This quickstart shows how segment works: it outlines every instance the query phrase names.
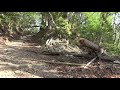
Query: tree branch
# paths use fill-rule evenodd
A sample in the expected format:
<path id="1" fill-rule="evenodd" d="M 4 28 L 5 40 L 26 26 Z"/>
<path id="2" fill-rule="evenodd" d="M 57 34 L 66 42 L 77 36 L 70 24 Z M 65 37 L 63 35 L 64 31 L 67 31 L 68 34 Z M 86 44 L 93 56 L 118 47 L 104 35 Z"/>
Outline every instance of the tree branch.
<path id="1" fill-rule="evenodd" d="M 59 28 L 56 24 L 51 13 L 49 12 L 50 17 L 51 16 L 52 21 L 55 26 L 55 28 Z"/>

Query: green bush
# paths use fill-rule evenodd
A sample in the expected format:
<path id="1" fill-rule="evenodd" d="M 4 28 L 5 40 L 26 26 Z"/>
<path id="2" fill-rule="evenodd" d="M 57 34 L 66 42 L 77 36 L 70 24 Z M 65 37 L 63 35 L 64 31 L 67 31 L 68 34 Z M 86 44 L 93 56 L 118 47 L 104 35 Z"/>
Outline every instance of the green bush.
<path id="1" fill-rule="evenodd" d="M 105 43 L 101 44 L 103 45 L 107 52 L 111 55 L 116 56 L 120 55 L 120 47 L 119 49 L 116 45 L 107 43 Z"/>

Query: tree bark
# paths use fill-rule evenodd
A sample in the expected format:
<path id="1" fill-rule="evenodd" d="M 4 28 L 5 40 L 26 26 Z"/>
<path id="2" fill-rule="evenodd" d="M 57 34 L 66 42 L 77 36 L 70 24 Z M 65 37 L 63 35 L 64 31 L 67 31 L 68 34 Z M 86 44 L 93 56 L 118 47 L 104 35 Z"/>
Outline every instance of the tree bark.
<path id="1" fill-rule="evenodd" d="M 98 45 L 97 45 L 90 41 L 84 38 L 80 38 L 79 42 L 80 44 L 80 46 L 85 47 L 87 47 L 97 51 L 100 51 L 101 47 Z"/>

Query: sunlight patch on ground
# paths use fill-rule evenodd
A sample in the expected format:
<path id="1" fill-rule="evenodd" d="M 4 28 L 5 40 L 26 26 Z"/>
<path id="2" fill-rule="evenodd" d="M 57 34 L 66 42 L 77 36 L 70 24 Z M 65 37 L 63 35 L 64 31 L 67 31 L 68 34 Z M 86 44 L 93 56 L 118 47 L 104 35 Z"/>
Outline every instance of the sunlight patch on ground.
<path id="1" fill-rule="evenodd" d="M 3 70 L 5 71 L 0 71 L 0 78 L 17 78 L 14 76 L 14 72 L 13 72 L 9 70 Z"/>
<path id="2" fill-rule="evenodd" d="M 58 71 L 56 70 L 41 70 L 44 72 L 49 72 L 56 73 Z"/>
<path id="3" fill-rule="evenodd" d="M 18 67 L 19 65 L 7 62 L 0 62 L 0 64 L 7 65 L 5 64 L 12 66 Z"/>
<path id="4" fill-rule="evenodd" d="M 42 46 L 38 45 L 37 46 L 33 45 L 29 45 L 28 43 L 18 42 L 9 42 L 7 43 L 5 44 L 9 46 L 13 46 L 17 47 L 15 46 L 20 47 L 35 47 L 40 48 Z"/>
<path id="5" fill-rule="evenodd" d="M 31 64 L 36 64 L 38 62 L 34 60 L 35 59 L 27 58 L 21 58 L 21 60 Z"/>
<path id="6" fill-rule="evenodd" d="M 120 78 L 120 75 L 114 75 L 112 76 L 110 77 L 112 78 Z"/>
<path id="7" fill-rule="evenodd" d="M 10 70 L 3 70 L 5 71 L 0 71 L 0 78 L 44 78 L 42 77 L 38 77 L 40 76 L 33 75 L 29 73 L 18 70 L 14 71 Z"/>

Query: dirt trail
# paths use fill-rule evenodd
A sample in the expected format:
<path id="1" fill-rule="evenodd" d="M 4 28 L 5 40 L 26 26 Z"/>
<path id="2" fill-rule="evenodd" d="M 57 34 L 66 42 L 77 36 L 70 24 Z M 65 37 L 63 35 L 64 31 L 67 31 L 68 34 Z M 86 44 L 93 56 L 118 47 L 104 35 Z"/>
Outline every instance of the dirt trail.
<path id="1" fill-rule="evenodd" d="M 69 59 L 73 60 L 74 61 L 80 61 L 81 64 L 84 64 L 88 62 L 88 60 L 85 61 L 85 60 L 78 58 L 71 57 L 57 56 L 52 56 L 42 55 L 38 52 L 40 52 L 40 46 L 33 43 L 28 43 L 21 40 L 17 40 L 17 41 L 10 42 L 6 42 L 6 45 L 4 45 L 0 44 L 0 78 L 120 78 L 120 66 L 119 68 L 115 68 L 115 65 L 105 62 L 96 62 L 92 63 L 88 69 L 84 70 L 81 69 L 80 66 L 76 66 L 60 65 L 50 64 L 43 62 L 39 61 L 41 60 L 50 61 L 64 60 L 69 61 Z"/>
<path id="2" fill-rule="evenodd" d="M 31 43 L 23 43 L 23 42 L 19 40 L 20 41 L 8 42 L 7 41 L 6 45 L 0 45 L 0 78 L 55 78 L 59 77 L 59 76 L 56 70 L 49 67 L 51 66 L 47 65 L 45 64 L 47 63 L 39 62 L 39 60 L 50 59 L 52 60 L 53 58 L 48 57 L 43 55 L 38 55 L 40 54 L 35 52 L 40 50 L 39 49 L 40 46 L 36 46 Z"/>

